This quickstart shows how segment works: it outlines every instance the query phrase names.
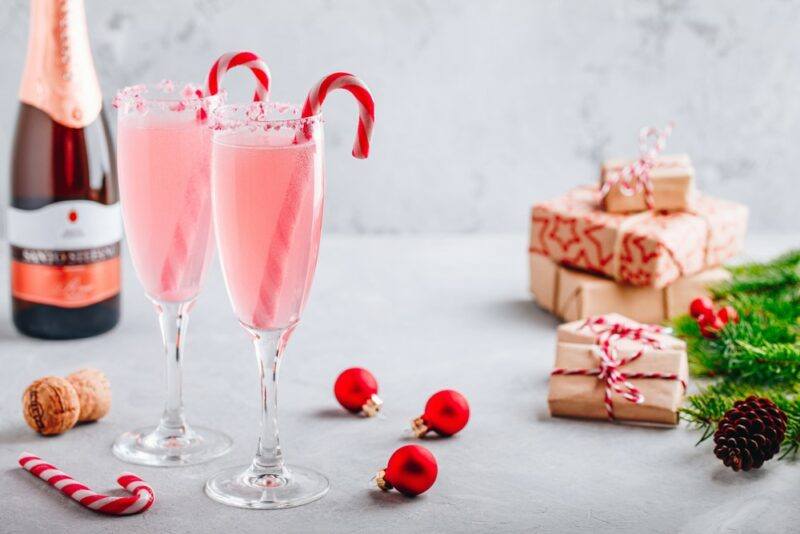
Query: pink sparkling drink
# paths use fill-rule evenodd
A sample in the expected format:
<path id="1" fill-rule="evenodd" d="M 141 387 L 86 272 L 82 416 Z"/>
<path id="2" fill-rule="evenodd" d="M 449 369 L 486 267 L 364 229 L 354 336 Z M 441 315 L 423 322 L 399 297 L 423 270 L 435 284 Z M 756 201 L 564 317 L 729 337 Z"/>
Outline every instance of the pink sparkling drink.
<path id="1" fill-rule="evenodd" d="M 128 244 L 137 274 L 148 295 L 157 301 L 180 302 L 190 300 L 198 295 L 206 268 L 213 253 L 212 238 L 210 185 L 210 165 L 211 133 L 204 121 L 199 120 L 195 110 L 176 111 L 151 109 L 146 113 L 120 114 L 118 122 L 118 169 L 123 214 Z"/>
<path id="2" fill-rule="evenodd" d="M 321 127 L 317 126 L 314 135 L 299 142 L 295 138 L 296 128 L 302 121 L 295 119 L 286 119 L 295 126 L 275 127 L 276 122 L 270 122 L 268 128 L 249 125 L 223 127 L 214 132 L 212 155 L 212 181 L 217 242 L 229 295 L 236 316 L 243 325 L 260 330 L 278 329 L 294 325 L 299 319 L 311 285 L 317 260 L 322 220 L 324 181 L 323 150 Z M 303 119 L 308 123 L 317 119 Z"/>
<path id="3" fill-rule="evenodd" d="M 339 89 L 351 92 L 359 102 L 359 119 L 353 156 L 367 157 L 374 115 L 374 105 L 371 94 L 362 81 L 348 73 L 334 73 L 320 81 L 311 91 L 303 107 L 260 101 L 248 104 L 221 106 L 212 112 L 212 195 L 214 225 L 223 272 L 234 313 L 252 340 L 258 365 L 260 389 L 260 427 L 257 451 L 249 464 L 224 469 L 207 480 L 204 491 L 211 499 L 227 505 L 251 509 L 275 509 L 299 506 L 322 498 L 330 488 L 327 478 L 316 470 L 286 464 L 279 438 L 277 410 L 279 370 L 288 341 L 298 323 L 309 293 L 318 257 L 325 181 L 323 125 L 320 105 L 329 91 Z"/>
<path id="4" fill-rule="evenodd" d="M 119 435 L 111 451 L 122 460 L 143 465 L 172 466 L 196 464 L 211 460 L 227 452 L 232 443 L 229 437 L 212 429 L 189 425 L 184 414 L 181 371 L 190 312 L 200 291 L 204 274 L 213 252 L 210 171 L 211 132 L 207 118 L 222 98 L 218 96 L 204 96 L 204 92 L 191 84 L 177 90 L 169 81 L 150 86 L 138 85 L 121 89 L 116 96 L 118 173 L 123 219 L 129 249 L 136 272 L 145 292 L 155 305 L 166 359 L 167 399 L 159 426 L 139 428 Z"/>

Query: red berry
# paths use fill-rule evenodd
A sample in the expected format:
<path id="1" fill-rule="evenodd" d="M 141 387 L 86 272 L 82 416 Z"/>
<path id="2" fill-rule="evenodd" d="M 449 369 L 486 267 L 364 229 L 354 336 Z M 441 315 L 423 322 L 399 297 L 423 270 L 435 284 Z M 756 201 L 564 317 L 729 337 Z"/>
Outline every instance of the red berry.
<path id="1" fill-rule="evenodd" d="M 702 315 L 697 319 L 701 333 L 705 338 L 712 339 L 717 337 L 718 333 L 724 326 L 724 324 L 718 316 L 711 314 L 713 315 Z"/>
<path id="2" fill-rule="evenodd" d="M 417 437 L 423 437 L 430 429 L 442 436 L 450 436 L 458 432 L 465 427 L 469 419 L 470 413 L 469 405 L 465 397 L 457 391 L 451 390 L 442 390 L 430 397 L 425 406 L 424 414 L 412 422 L 412 427 Z"/>
<path id="3" fill-rule="evenodd" d="M 382 490 L 387 491 L 393 488 L 408 496 L 415 496 L 425 492 L 433 485 L 437 477 L 438 469 L 436 459 L 428 449 L 419 445 L 406 445 L 398 449 L 393 453 L 384 469 L 379 472 L 376 478 L 376 483 Z"/>
<path id="4" fill-rule="evenodd" d="M 713 315 L 713 303 L 710 298 L 706 297 L 698 297 L 693 300 L 690 305 L 690 315 L 696 319 L 704 315 Z"/>
<path id="5" fill-rule="evenodd" d="M 717 317 L 721 320 L 724 325 L 730 322 L 739 323 L 740 319 L 738 313 L 734 307 L 727 305 L 720 309 L 717 313 Z"/>
<path id="6" fill-rule="evenodd" d="M 375 415 L 382 405 L 381 399 L 377 396 L 378 384 L 375 378 L 368 370 L 361 368 L 351 368 L 342 372 L 336 380 L 334 387 L 334 393 L 337 400 L 345 409 L 354 413 L 362 412 L 369 417 Z"/>

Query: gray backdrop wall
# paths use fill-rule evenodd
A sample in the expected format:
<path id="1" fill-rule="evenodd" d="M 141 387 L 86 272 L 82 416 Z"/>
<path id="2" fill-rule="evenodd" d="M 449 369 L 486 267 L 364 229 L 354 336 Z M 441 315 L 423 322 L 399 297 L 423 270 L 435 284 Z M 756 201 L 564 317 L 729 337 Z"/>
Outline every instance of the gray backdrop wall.
<path id="1" fill-rule="evenodd" d="M 690 152 L 696 164 L 700 187 L 751 205 L 753 230 L 798 231 L 800 111 L 800 4 L 775 0 L 659 1 L 617 0 L 600 2 L 571 0 L 506 1 L 452 0 L 223 1 L 87 0 L 89 24 L 96 63 L 107 102 L 119 86 L 164 78 L 200 80 L 217 54 L 232 49 L 255 49 L 267 59 L 275 79 L 273 99 L 301 101 L 309 87 L 324 73 L 341 69 L 359 73 L 372 87 L 378 104 L 372 157 L 365 162 L 348 157 L 355 124 L 355 107 L 348 96 L 332 96 L 327 105 L 329 191 L 326 223 L 328 230 L 359 233 L 525 231 L 531 202 L 561 193 L 569 185 L 595 180 L 599 160 L 605 155 L 632 154 L 639 126 L 677 121 L 669 149 Z M 0 168 L 5 182 L 27 32 L 27 1 L 5 0 L 0 30 Z M 246 73 L 234 73 L 225 81 L 234 97 L 246 97 L 251 83 Z M 3 186 L 0 201 L 7 203 L 7 188 Z"/>

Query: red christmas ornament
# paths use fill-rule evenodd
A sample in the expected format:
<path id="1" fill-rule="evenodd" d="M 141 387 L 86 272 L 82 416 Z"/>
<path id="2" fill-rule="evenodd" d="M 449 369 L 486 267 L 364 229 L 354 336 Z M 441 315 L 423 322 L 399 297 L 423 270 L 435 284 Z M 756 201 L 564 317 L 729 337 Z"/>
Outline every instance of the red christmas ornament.
<path id="1" fill-rule="evenodd" d="M 405 495 L 411 497 L 424 493 L 433 485 L 437 477 L 438 469 L 436 459 L 428 449 L 419 445 L 406 445 L 396 450 L 389 459 L 387 466 L 377 474 L 376 483 L 380 489 L 387 491 L 394 488 Z"/>
<path id="2" fill-rule="evenodd" d="M 717 337 L 718 333 L 724 326 L 723 322 L 715 313 L 710 315 L 701 315 L 697 320 L 700 327 L 701 334 L 708 339 L 712 339 Z"/>
<path id="3" fill-rule="evenodd" d="M 430 397 L 425 406 L 424 414 L 412 421 L 412 427 L 414 434 L 418 437 L 423 437 L 431 430 L 442 436 L 450 436 L 458 432 L 465 427 L 469 419 L 470 413 L 469 405 L 465 397 L 457 391 L 451 390 L 442 390 Z"/>
<path id="4" fill-rule="evenodd" d="M 361 412 L 367 416 L 374 416 L 381 409 L 382 401 L 377 395 L 378 384 L 375 378 L 368 370 L 361 368 L 349 368 L 341 373 L 337 378 L 334 387 L 334 393 L 337 400 L 348 411 L 355 413 Z"/>
<path id="5" fill-rule="evenodd" d="M 717 313 L 717 317 L 721 320 L 724 325 L 730 322 L 739 323 L 740 319 L 738 313 L 734 307 L 727 305 L 721 308 Z"/>
<path id="6" fill-rule="evenodd" d="M 693 318 L 698 319 L 702 316 L 710 316 L 714 314 L 713 307 L 713 303 L 709 297 L 698 297 L 693 300 L 690 305 L 690 314 Z"/>

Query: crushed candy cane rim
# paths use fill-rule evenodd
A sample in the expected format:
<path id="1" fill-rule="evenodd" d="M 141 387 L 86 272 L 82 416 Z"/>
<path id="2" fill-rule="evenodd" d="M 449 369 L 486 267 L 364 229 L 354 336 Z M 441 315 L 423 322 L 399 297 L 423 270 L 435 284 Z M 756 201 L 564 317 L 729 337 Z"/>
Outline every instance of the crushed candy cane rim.
<path id="1" fill-rule="evenodd" d="M 227 94 L 224 90 L 214 95 L 205 95 L 202 84 L 187 82 L 174 82 L 170 80 L 163 80 L 156 83 L 145 83 L 128 86 L 119 90 L 112 101 L 113 107 L 117 109 L 124 114 L 133 112 L 146 113 L 152 110 L 178 112 L 202 110 L 206 111 L 216 108 L 225 101 Z"/>
<path id="2" fill-rule="evenodd" d="M 247 129 L 251 131 L 261 130 L 268 131 L 288 130 L 299 131 L 310 125 L 323 123 L 322 113 L 306 117 L 302 117 L 302 108 L 295 104 L 276 102 L 257 101 L 239 104 L 226 104 L 216 107 L 211 113 L 210 127 L 214 130 L 221 131 Z"/>

